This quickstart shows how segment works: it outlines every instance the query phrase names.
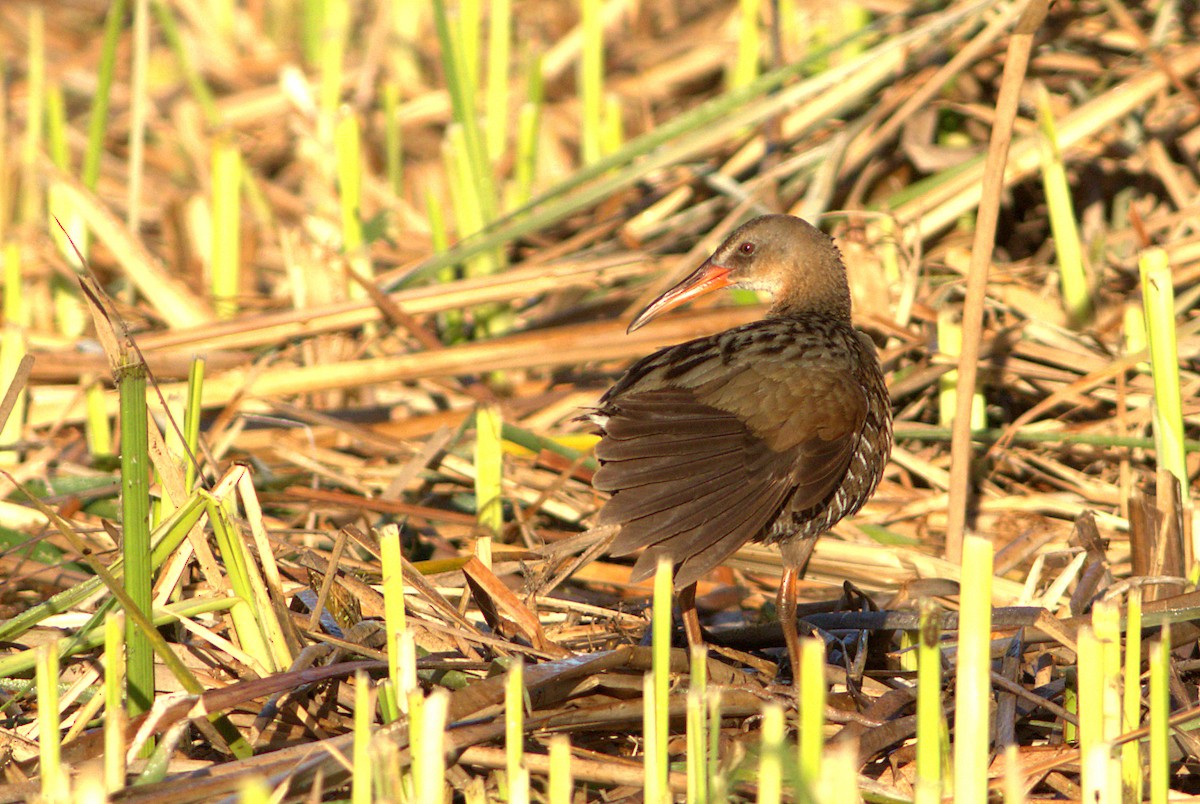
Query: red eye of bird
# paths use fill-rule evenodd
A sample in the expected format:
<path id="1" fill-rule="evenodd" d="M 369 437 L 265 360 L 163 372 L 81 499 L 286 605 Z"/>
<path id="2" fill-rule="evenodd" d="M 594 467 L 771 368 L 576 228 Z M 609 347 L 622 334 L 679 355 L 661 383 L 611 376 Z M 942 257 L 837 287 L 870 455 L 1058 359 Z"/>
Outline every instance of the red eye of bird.
<path id="1" fill-rule="evenodd" d="M 749 256 L 755 252 L 756 247 L 753 242 L 744 242 L 739 246 L 739 251 L 742 255 Z"/>

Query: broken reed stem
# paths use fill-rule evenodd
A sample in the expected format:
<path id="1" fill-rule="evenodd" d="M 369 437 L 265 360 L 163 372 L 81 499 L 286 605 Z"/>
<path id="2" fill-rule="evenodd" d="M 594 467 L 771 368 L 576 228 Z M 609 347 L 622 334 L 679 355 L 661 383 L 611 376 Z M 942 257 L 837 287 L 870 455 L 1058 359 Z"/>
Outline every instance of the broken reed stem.
<path id="1" fill-rule="evenodd" d="M 1048 0 L 1032 0 L 1019 19 L 1008 47 L 983 182 L 983 191 L 976 221 L 962 322 L 962 348 L 959 360 L 956 413 L 951 444 L 951 465 L 946 542 L 946 560 L 957 563 L 961 560 L 968 502 L 972 459 L 970 416 L 975 389 L 982 336 L 983 313 L 989 266 L 993 250 L 1002 190 L 1004 185 L 1004 172 L 1022 85 L 1033 44 L 1034 35 L 1048 12 Z"/>

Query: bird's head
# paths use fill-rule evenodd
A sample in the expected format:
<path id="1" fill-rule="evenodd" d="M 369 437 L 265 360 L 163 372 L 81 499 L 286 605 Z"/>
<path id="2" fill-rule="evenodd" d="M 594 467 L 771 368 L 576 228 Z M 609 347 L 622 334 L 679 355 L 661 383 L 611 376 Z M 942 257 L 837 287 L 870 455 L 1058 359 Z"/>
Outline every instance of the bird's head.
<path id="1" fill-rule="evenodd" d="M 758 217 L 740 227 L 693 273 L 653 301 L 634 318 L 627 331 L 631 332 L 668 310 L 721 287 L 735 287 L 769 292 L 773 299 L 771 315 L 784 315 L 803 312 L 822 312 L 848 321 L 850 317 L 850 298 L 845 269 L 838 249 L 827 235 L 801 219 L 793 216 L 777 214 Z"/>

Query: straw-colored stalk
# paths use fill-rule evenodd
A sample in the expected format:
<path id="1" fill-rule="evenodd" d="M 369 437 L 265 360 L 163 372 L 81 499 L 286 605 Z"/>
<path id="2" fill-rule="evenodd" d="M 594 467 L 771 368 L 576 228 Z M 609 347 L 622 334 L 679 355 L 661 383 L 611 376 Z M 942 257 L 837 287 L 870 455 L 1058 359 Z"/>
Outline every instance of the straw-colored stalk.
<path id="1" fill-rule="evenodd" d="M 421 706 L 419 751 L 413 750 L 413 758 L 415 802 L 437 802 L 445 799 L 445 740 L 446 720 L 449 704 L 449 694 L 445 689 L 437 688 L 432 691 Z"/>
<path id="2" fill-rule="evenodd" d="M 514 657 L 508 671 L 505 688 L 506 777 L 509 790 L 509 801 L 529 801 L 529 776 L 524 760 L 524 712 L 525 706 L 524 665 L 523 658 L 519 655 Z"/>
<path id="3" fill-rule="evenodd" d="M 1123 676 L 1123 688 L 1122 717 L 1119 732 L 1130 732 L 1138 728 L 1141 720 L 1141 670 L 1142 594 L 1140 589 L 1134 589 L 1129 593 L 1126 614 L 1126 631 Z M 1121 745 L 1121 766 L 1122 786 L 1128 798 L 1134 801 L 1142 801 L 1145 778 L 1140 742 L 1130 740 Z"/>
<path id="4" fill-rule="evenodd" d="M 1151 643 L 1149 650 L 1149 762 L 1150 769 L 1149 796 L 1151 804 L 1167 804 L 1169 796 L 1170 766 L 1169 742 L 1170 732 L 1170 673 L 1171 651 L 1170 624 L 1166 622 L 1163 626 L 1158 640 Z"/>

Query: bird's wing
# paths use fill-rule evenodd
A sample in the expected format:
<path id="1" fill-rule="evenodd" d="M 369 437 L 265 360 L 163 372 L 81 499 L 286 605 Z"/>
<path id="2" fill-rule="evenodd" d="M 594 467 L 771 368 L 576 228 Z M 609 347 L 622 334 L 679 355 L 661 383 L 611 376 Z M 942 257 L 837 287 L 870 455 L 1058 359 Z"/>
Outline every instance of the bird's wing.
<path id="1" fill-rule="evenodd" d="M 766 377 L 750 365 L 743 369 L 699 376 L 697 387 L 628 388 L 604 401 L 604 437 L 595 451 L 602 464 L 593 481 L 597 489 L 614 493 L 600 514 L 599 523 L 621 526 L 611 551 L 618 555 L 649 547 L 635 568 L 635 580 L 650 575 L 660 555 L 680 566 L 675 580 L 680 587 L 694 581 L 743 544 L 763 534 L 790 500 L 789 510 L 801 510 L 818 505 L 837 489 L 848 467 L 866 411 L 865 396 L 846 371 L 809 365 L 794 377 Z"/>

